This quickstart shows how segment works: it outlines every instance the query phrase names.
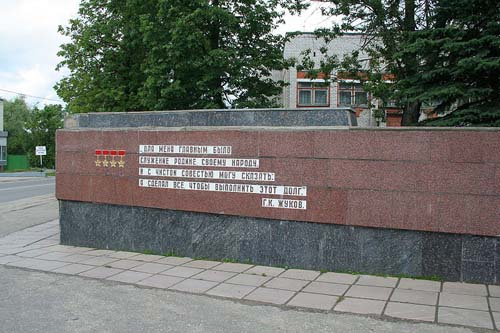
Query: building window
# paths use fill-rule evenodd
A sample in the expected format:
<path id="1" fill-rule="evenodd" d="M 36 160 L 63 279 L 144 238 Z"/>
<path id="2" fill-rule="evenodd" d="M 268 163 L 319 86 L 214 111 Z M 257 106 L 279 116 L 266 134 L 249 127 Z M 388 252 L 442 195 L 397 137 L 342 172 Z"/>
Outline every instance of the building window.
<path id="1" fill-rule="evenodd" d="M 364 91 L 363 87 L 361 83 L 351 82 L 339 82 L 338 86 L 339 94 L 339 99 L 338 106 L 356 106 L 367 107 L 369 99 L 368 97 L 368 93 Z"/>
<path id="2" fill-rule="evenodd" d="M 298 106 L 329 106 L 329 83 L 325 82 L 298 82 Z"/>
<path id="3" fill-rule="evenodd" d="M 6 161 L 7 153 L 7 147 L 5 146 L 0 146 L 0 161 Z"/>

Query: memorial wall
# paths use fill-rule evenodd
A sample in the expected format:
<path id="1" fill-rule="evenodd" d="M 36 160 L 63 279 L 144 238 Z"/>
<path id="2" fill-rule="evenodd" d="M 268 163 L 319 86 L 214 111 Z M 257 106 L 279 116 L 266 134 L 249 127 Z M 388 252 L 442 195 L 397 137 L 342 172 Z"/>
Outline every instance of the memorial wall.
<path id="1" fill-rule="evenodd" d="M 305 127 L 194 127 L 86 127 L 77 125 L 57 132 L 57 176 L 56 191 L 60 204 L 61 241 L 65 244 L 134 251 L 173 252 L 180 255 L 222 259 L 227 258 L 269 265 L 284 265 L 300 268 L 423 276 L 437 276 L 451 280 L 500 283 L 500 131 L 483 129 L 365 129 L 350 127 L 309 126 Z"/>

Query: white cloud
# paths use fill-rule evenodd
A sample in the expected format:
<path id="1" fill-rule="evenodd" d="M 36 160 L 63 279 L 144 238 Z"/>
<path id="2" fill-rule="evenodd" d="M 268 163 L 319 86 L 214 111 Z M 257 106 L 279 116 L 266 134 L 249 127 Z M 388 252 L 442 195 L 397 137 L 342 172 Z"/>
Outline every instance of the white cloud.
<path id="1" fill-rule="evenodd" d="M 2 8 L 2 15 L 0 19 L 0 89 L 4 89 L 47 98 L 59 99 L 52 88 L 63 74 L 55 71 L 55 67 L 59 61 L 56 55 L 60 45 L 66 41 L 57 31 L 58 25 L 66 25 L 69 19 L 77 14 L 79 0 L 24 0 L 18 1 L 0 0 L 0 8 Z M 27 98 L 28 102 L 32 104 L 38 102 L 42 104 L 53 102 L 49 101 L 43 101 L 32 98 Z M 16 95 L 0 91 L 0 97 L 11 98 Z"/>

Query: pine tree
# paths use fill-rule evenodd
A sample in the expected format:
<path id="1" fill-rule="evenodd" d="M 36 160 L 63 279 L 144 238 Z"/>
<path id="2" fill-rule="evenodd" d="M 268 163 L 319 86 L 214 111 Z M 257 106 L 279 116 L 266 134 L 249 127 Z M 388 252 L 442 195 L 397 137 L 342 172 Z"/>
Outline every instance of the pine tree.
<path id="1" fill-rule="evenodd" d="M 430 28 L 410 34 L 408 40 L 402 44 L 400 57 L 410 56 L 418 59 L 417 71 L 411 75 L 401 78 L 395 88 L 409 100 L 425 102 L 436 106 L 436 111 L 449 114 L 444 117 L 424 122 L 425 125 L 448 126 L 500 126 L 500 2 L 493 0 L 440 0 L 437 4 L 432 20 L 434 25 Z"/>

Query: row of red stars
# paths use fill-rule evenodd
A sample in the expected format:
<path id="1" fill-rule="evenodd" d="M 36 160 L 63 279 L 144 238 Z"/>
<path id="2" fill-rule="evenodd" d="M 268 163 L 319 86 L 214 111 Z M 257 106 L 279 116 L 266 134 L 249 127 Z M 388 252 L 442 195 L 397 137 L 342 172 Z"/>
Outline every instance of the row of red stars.
<path id="1" fill-rule="evenodd" d="M 116 155 L 120 156 L 124 156 L 125 154 L 125 150 L 104 150 L 96 149 L 95 151 L 95 155 L 109 155 L 116 156 Z"/>

